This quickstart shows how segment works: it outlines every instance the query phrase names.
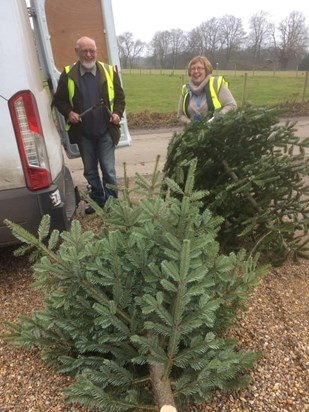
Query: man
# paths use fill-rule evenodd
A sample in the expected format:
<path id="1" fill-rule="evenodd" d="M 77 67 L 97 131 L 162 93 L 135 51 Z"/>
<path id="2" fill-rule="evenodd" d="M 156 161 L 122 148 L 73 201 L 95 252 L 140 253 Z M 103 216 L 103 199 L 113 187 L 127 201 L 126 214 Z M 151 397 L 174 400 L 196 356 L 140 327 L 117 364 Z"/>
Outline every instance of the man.
<path id="1" fill-rule="evenodd" d="M 77 144 L 82 158 L 84 169 L 84 175 L 90 187 L 89 196 L 102 208 L 109 196 L 117 197 L 117 191 L 107 185 L 117 185 L 115 165 L 115 146 L 119 143 L 120 133 L 120 128 L 119 124 L 125 108 L 125 97 L 119 76 L 113 67 L 97 60 L 97 50 L 95 40 L 85 36 L 77 40 L 75 50 L 78 61 L 70 66 L 66 66 L 61 75 L 52 103 L 65 118 L 67 122 L 67 129 L 70 141 Z M 89 204 L 85 210 L 87 214 L 93 213 L 94 209 Z M 102 177 L 100 177 L 98 165 L 101 167 Z M 86 114 L 82 113 L 92 107 Z"/>

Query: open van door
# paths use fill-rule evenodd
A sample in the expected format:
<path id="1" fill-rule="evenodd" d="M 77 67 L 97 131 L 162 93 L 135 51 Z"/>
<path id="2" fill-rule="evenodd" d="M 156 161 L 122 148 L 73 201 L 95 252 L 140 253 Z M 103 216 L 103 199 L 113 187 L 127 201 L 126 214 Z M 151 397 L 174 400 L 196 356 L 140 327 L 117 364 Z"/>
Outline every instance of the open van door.
<path id="1" fill-rule="evenodd" d="M 121 70 L 112 9 L 111 0 L 30 0 L 30 14 L 32 18 L 35 38 L 42 67 L 43 74 L 48 83 L 52 93 L 56 90 L 60 74 L 65 66 L 75 61 L 76 57 L 74 47 L 76 40 L 84 35 L 95 38 L 98 49 L 98 59 L 116 67 L 121 80 Z M 56 116 L 63 145 L 69 158 L 79 157 L 79 151 L 76 144 L 70 144 L 68 136 L 65 130 L 65 120 L 55 109 Z M 131 139 L 128 128 L 125 112 L 121 123 L 121 137 L 118 146 L 126 146 L 131 144 Z"/>

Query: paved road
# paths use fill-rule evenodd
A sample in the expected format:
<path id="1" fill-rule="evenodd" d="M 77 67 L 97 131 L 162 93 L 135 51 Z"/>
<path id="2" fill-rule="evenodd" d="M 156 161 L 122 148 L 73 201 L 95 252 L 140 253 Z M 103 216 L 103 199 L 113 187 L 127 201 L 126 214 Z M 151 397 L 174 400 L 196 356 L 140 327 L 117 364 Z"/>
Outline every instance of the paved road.
<path id="1" fill-rule="evenodd" d="M 154 170 L 157 156 L 160 155 L 159 167 L 160 171 L 164 167 L 166 152 L 169 141 L 175 132 L 182 129 L 173 128 L 169 129 L 143 130 L 134 130 L 130 132 L 132 140 L 132 145 L 117 148 L 116 153 L 116 166 L 117 176 L 121 179 L 124 175 L 124 163 L 126 163 L 126 172 L 128 177 L 133 177 L 137 172 L 144 175 L 151 174 Z M 75 184 L 79 187 L 85 187 L 85 180 L 83 176 L 83 168 L 81 159 L 66 159 L 65 161 L 67 166 L 71 171 L 72 177 Z"/>
<path id="2" fill-rule="evenodd" d="M 181 130 L 180 128 L 173 128 L 169 129 L 141 130 L 133 130 L 130 132 L 133 143 L 129 146 L 116 148 L 116 162 L 117 176 L 120 178 L 124 176 L 124 171 L 123 164 L 126 163 L 127 176 L 131 177 L 138 173 L 145 175 L 153 173 L 157 155 L 160 155 L 159 169 L 162 170 L 165 160 L 167 146 L 174 133 Z M 85 180 L 83 176 L 83 169 L 81 159 L 66 159 L 66 164 L 71 171 L 74 182 L 77 186 L 81 188 L 85 187 Z M 297 135 L 303 138 L 309 137 L 309 117 L 292 118 L 293 121 L 297 121 Z"/>

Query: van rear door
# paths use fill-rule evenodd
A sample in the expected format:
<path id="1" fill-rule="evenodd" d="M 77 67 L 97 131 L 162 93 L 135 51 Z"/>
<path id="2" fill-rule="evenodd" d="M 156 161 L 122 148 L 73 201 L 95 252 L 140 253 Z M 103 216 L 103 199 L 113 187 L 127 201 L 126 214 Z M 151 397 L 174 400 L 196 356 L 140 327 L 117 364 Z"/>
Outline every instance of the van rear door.
<path id="1" fill-rule="evenodd" d="M 32 17 L 35 36 L 38 50 L 45 79 L 47 79 L 52 93 L 56 90 L 60 74 L 65 66 L 75 61 L 76 59 L 74 48 L 75 41 L 84 34 L 95 39 L 98 47 L 98 59 L 115 66 L 121 78 L 121 72 L 115 28 L 111 3 L 111 0 L 69 0 L 30 0 L 30 13 Z M 79 157 L 79 151 L 77 145 L 70 144 L 68 136 L 65 130 L 65 123 L 63 118 L 56 110 L 55 112 L 63 145 L 69 158 L 74 158 Z M 121 123 L 121 137 L 118 146 L 126 146 L 131 144 L 131 138 L 128 128 L 126 115 L 125 113 Z"/>

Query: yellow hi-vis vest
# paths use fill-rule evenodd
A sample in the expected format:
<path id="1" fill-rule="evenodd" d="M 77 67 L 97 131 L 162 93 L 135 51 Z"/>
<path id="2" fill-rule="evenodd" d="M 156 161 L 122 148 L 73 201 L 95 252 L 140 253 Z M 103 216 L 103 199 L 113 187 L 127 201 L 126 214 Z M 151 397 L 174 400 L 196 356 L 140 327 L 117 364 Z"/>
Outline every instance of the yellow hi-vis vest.
<path id="1" fill-rule="evenodd" d="M 113 112 L 114 101 L 115 95 L 113 79 L 114 81 L 114 69 L 112 65 L 107 65 L 100 61 L 97 62 L 102 66 L 102 67 L 104 71 L 107 81 L 108 96 L 110 105 L 111 112 Z M 73 107 L 73 99 L 75 92 L 75 84 L 72 78 L 68 77 L 68 88 L 69 100 L 72 107 Z M 68 73 L 74 65 L 75 63 L 72 65 L 65 66 L 65 72 Z M 67 122 L 65 128 L 66 132 L 70 129 L 70 125 L 71 126 L 69 122 Z"/>
<path id="2" fill-rule="evenodd" d="M 209 112 L 219 110 L 222 106 L 219 100 L 218 95 L 223 83 L 228 88 L 228 83 L 223 76 L 211 76 L 208 83 L 206 85 L 206 98 L 208 106 Z M 189 116 L 187 112 L 188 98 L 191 92 L 187 84 L 182 85 L 183 107 L 183 112 L 188 118 Z"/>

